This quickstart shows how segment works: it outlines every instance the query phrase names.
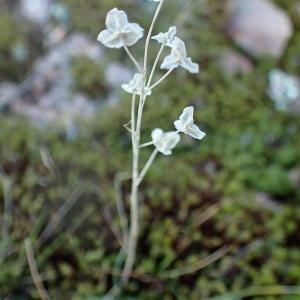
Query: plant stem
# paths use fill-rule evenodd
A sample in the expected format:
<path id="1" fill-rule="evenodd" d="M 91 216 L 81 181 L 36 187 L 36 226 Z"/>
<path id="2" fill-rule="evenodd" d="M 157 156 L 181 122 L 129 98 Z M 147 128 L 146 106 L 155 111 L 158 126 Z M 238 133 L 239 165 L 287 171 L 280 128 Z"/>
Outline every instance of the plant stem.
<path id="1" fill-rule="evenodd" d="M 133 94 L 132 97 L 131 114 L 131 130 L 132 146 L 133 149 L 134 145 L 134 144 L 136 132 L 136 122 L 135 118 L 136 120 L 135 113 L 136 115 L 135 110 L 136 94 Z"/>
<path id="2" fill-rule="evenodd" d="M 149 141 L 151 142 L 144 143 L 140 145 L 140 148 L 142 148 L 153 145 L 155 143 L 153 141 Z"/>
<path id="3" fill-rule="evenodd" d="M 138 183 L 139 185 L 142 181 L 147 172 L 151 166 L 155 158 L 158 153 L 158 151 L 156 148 L 152 153 L 150 157 L 145 165 L 138 178 Z"/>
<path id="4" fill-rule="evenodd" d="M 148 89 L 151 84 L 156 68 L 161 55 L 164 49 L 164 45 L 162 45 L 155 60 L 155 61 L 150 74 L 147 85 L 147 87 Z"/>
<path id="5" fill-rule="evenodd" d="M 148 50 L 152 32 L 161 9 L 164 2 L 164 0 L 161 0 L 158 6 L 149 30 L 148 35 L 146 40 L 144 58 L 144 69 L 139 65 L 129 50 L 125 45 L 124 48 L 127 53 L 144 78 L 144 82 L 143 87 L 140 98 L 136 122 L 135 121 L 133 125 L 133 120 L 131 120 L 132 124 L 132 151 L 133 155 L 132 164 L 132 183 L 130 199 L 130 226 L 128 239 L 126 253 L 127 255 L 122 273 L 121 280 L 121 287 L 126 286 L 133 268 L 136 256 L 136 252 L 139 230 L 139 222 L 138 199 L 139 173 L 139 159 L 140 143 L 141 127 L 143 111 L 144 106 L 147 96 L 145 93 L 146 87 L 146 80 L 147 64 Z M 132 107 L 132 113 L 134 110 Z"/>
<path id="6" fill-rule="evenodd" d="M 147 63 L 148 55 L 149 45 L 152 33 L 156 22 L 162 7 L 164 2 L 164 0 L 161 0 L 158 6 L 151 24 L 147 37 L 145 46 L 144 63 L 144 70 L 146 76 L 147 74 Z"/>
<path id="7" fill-rule="evenodd" d="M 158 85 L 164 80 L 172 73 L 173 69 L 169 69 L 171 70 L 167 70 L 169 71 L 155 83 L 148 89 L 151 90 Z"/>
<path id="8" fill-rule="evenodd" d="M 137 243 L 139 231 L 139 224 L 138 201 L 138 189 L 139 181 L 138 183 L 139 170 L 139 153 L 140 139 L 142 118 L 143 110 L 145 101 L 147 96 L 145 94 L 145 87 L 144 85 L 140 98 L 137 117 L 136 124 L 134 132 L 135 132 L 134 139 L 132 143 L 133 147 L 132 176 L 132 183 L 130 201 L 130 227 L 128 240 L 127 247 L 127 255 L 122 273 L 121 283 L 123 287 L 127 285 L 129 277 L 132 271 L 135 260 L 136 254 Z"/>
<path id="9" fill-rule="evenodd" d="M 140 65 L 134 57 L 130 50 L 129 49 L 125 44 L 124 46 L 123 46 L 126 52 L 136 67 L 141 74 L 145 73 L 144 72 L 143 68 Z"/>

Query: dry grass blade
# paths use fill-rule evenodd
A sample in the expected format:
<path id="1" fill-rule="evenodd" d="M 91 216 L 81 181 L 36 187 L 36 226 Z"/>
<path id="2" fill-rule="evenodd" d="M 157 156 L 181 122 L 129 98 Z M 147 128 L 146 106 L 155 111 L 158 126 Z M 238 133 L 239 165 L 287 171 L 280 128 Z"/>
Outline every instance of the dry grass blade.
<path id="1" fill-rule="evenodd" d="M 205 298 L 205 300 L 217 300 L 238 299 L 242 299 L 251 297 L 266 296 L 264 297 L 271 296 L 296 295 L 297 295 L 297 298 L 290 298 L 293 299 L 299 299 L 300 291 L 300 286 L 289 286 L 279 285 L 276 285 L 272 286 L 262 286 L 252 287 L 242 290 L 228 293 L 224 294 L 221 296 L 217 296 L 209 298 Z M 282 299 L 287 299 L 285 298 L 279 298 Z"/>
<path id="2" fill-rule="evenodd" d="M 50 298 L 43 284 L 43 282 L 38 270 L 37 264 L 35 259 L 31 241 L 28 237 L 24 243 L 25 245 L 26 255 L 30 270 L 32 278 L 36 288 L 39 295 L 42 300 L 49 300 Z"/>
<path id="3" fill-rule="evenodd" d="M 225 246 L 208 256 L 203 259 L 199 260 L 199 261 L 189 265 L 177 268 L 172 270 L 166 271 L 160 274 L 160 278 L 165 279 L 177 278 L 178 277 L 194 273 L 204 268 L 223 257 L 228 251 L 229 250 L 227 246 Z"/>
<path id="4" fill-rule="evenodd" d="M 54 215 L 48 224 L 45 228 L 40 236 L 40 246 L 44 243 L 46 242 L 53 232 L 60 224 L 64 218 L 71 209 L 80 198 L 81 197 L 83 192 L 81 191 L 79 187 L 77 187 L 71 194 L 68 198 L 64 203 Z"/>
<path id="5" fill-rule="evenodd" d="M 0 262 L 2 262 L 5 258 L 7 255 L 9 245 L 10 241 L 10 231 L 12 224 L 12 199 L 11 182 L 8 177 L 7 177 L 0 172 L 0 182 L 2 183 L 3 189 L 4 206 L 3 209 L 2 227 L 1 230 L 1 243 L 3 243 L 3 249 L 1 249 L 0 254 Z"/>
<path id="6" fill-rule="evenodd" d="M 199 216 L 195 221 L 194 225 L 197 227 L 201 226 L 203 224 L 208 220 L 218 213 L 222 207 L 222 204 L 215 204 L 210 207 Z"/>

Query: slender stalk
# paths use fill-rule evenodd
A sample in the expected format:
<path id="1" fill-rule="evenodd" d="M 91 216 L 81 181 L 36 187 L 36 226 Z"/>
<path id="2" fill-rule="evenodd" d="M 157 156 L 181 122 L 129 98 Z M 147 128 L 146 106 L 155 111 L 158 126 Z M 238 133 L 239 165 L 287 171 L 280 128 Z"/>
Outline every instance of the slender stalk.
<path id="1" fill-rule="evenodd" d="M 3 198 L 4 202 L 2 223 L 1 234 L 1 240 L 3 243 L 4 247 L 1 249 L 0 254 L 0 265 L 2 261 L 6 257 L 9 251 L 10 243 L 10 232 L 12 224 L 12 207 L 13 203 L 11 185 L 11 181 L 0 172 L 0 183 L 2 183 L 3 187 Z"/>
<path id="2" fill-rule="evenodd" d="M 114 181 L 114 185 L 116 194 L 116 203 L 117 211 L 119 216 L 121 229 L 122 231 L 122 246 L 123 250 L 125 248 L 126 250 L 126 246 L 128 238 L 128 221 L 125 210 L 124 201 L 122 194 L 122 182 L 126 180 L 131 179 L 131 175 L 130 174 L 129 176 L 127 172 L 124 172 L 117 174 Z"/>
<path id="3" fill-rule="evenodd" d="M 147 74 L 147 63 L 148 57 L 149 45 L 152 33 L 156 22 L 162 7 L 164 2 L 164 0 L 161 0 L 158 6 L 151 24 L 147 37 L 145 46 L 144 61 L 144 72 L 146 76 Z"/>
<path id="4" fill-rule="evenodd" d="M 144 72 L 143 68 L 140 65 L 134 57 L 129 48 L 125 45 L 123 46 L 126 52 L 136 67 L 141 74 L 145 73 Z"/>
<path id="5" fill-rule="evenodd" d="M 156 148 L 152 153 L 144 167 L 140 174 L 138 178 L 138 183 L 139 185 L 142 181 L 147 172 L 151 166 L 157 154 L 158 154 L 158 150 Z"/>
<path id="6" fill-rule="evenodd" d="M 172 270 L 166 271 L 161 274 L 160 275 L 161 278 L 166 279 L 176 278 L 182 276 L 192 274 L 204 268 L 223 257 L 226 253 L 228 253 L 229 248 L 226 246 L 224 246 L 208 256 L 192 264 L 182 267 L 177 268 Z"/>
<path id="7" fill-rule="evenodd" d="M 142 148 L 153 145 L 154 143 L 155 142 L 151 141 L 140 145 L 139 148 Z"/>
<path id="8" fill-rule="evenodd" d="M 37 264 L 35 259 L 31 241 L 29 238 L 25 240 L 25 246 L 26 254 L 31 274 L 34 283 L 36 287 L 37 291 L 39 295 L 42 300 L 49 300 L 50 298 L 43 284 L 40 274 L 39 275 Z"/>
<path id="9" fill-rule="evenodd" d="M 164 80 L 172 73 L 173 69 L 169 69 L 171 70 L 167 70 L 169 71 L 155 83 L 149 88 L 151 90 L 158 85 Z"/>
<path id="10" fill-rule="evenodd" d="M 130 201 L 130 227 L 127 248 L 127 255 L 122 273 L 121 282 L 122 286 L 126 286 L 129 278 L 132 271 L 136 256 L 136 252 L 138 236 L 139 232 L 139 224 L 138 201 L 138 186 L 139 152 L 139 151 L 142 117 L 144 104 L 147 97 L 144 92 L 146 87 L 144 87 L 141 94 L 139 104 L 136 124 L 135 131 L 135 135 L 133 143 L 133 150 L 132 173 L 132 183 Z"/>
<path id="11" fill-rule="evenodd" d="M 158 53 L 152 68 L 148 81 L 147 86 L 148 89 L 151 84 L 156 68 L 162 53 L 164 49 L 164 45 L 162 45 Z"/>
<path id="12" fill-rule="evenodd" d="M 135 110 L 136 94 L 133 94 L 132 97 L 131 114 L 131 133 L 132 143 L 132 147 L 134 147 L 134 144 L 136 132 L 135 129 L 136 131 L 136 122 L 135 117 L 136 119 L 135 113 L 136 115 Z"/>
<path id="13" fill-rule="evenodd" d="M 143 87 L 140 98 L 137 115 L 136 121 L 135 121 L 131 131 L 134 133 L 132 143 L 132 151 L 133 155 L 132 164 L 132 183 L 130 199 L 130 226 L 127 246 L 126 253 L 127 254 L 124 267 L 122 272 L 121 281 L 121 287 L 126 286 L 133 268 L 136 256 L 136 252 L 139 230 L 139 221 L 138 198 L 139 174 L 139 159 L 140 143 L 141 127 L 143 111 L 144 106 L 147 96 L 145 93 L 146 87 L 146 80 L 147 64 L 148 50 L 151 37 L 154 26 L 158 17 L 163 4 L 165 0 L 161 0 L 158 6 L 149 30 L 148 35 L 146 40 L 144 58 L 144 68 L 142 69 L 126 46 L 124 48 L 133 62 L 140 72 L 144 77 L 144 82 Z"/>

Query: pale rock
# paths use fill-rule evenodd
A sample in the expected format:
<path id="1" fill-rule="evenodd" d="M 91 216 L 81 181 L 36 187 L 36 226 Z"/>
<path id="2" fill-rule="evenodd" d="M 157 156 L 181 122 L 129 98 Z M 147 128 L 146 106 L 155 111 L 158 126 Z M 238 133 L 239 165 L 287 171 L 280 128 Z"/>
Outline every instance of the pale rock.
<path id="1" fill-rule="evenodd" d="M 287 13 L 273 3 L 269 0 L 229 0 L 227 7 L 227 31 L 237 44 L 250 54 L 255 56 L 268 55 L 278 58 L 283 54 L 289 39 L 293 33 L 293 28 L 292 23 Z"/>
<path id="2" fill-rule="evenodd" d="M 20 7 L 21 13 L 25 18 L 34 23 L 41 24 L 41 25 L 47 23 L 50 13 L 50 8 L 51 0 L 21 0 L 20 3 Z"/>
<path id="3" fill-rule="evenodd" d="M 110 63 L 106 69 L 105 75 L 106 81 L 110 87 L 114 88 L 118 88 L 123 84 L 127 82 L 132 78 L 132 74 L 131 70 L 127 68 L 123 65 L 118 63 Z"/>
<path id="4" fill-rule="evenodd" d="M 221 68 L 227 75 L 234 76 L 238 74 L 246 74 L 252 71 L 253 70 L 253 66 L 250 60 L 246 57 L 232 50 L 225 50 L 225 51 L 221 56 L 219 62 Z"/>

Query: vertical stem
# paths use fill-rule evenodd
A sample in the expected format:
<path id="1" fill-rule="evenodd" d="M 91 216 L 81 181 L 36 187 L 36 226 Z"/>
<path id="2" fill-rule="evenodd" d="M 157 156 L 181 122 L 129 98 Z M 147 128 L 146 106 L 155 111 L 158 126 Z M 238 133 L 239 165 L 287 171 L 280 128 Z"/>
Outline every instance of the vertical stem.
<path id="1" fill-rule="evenodd" d="M 145 47 L 144 62 L 144 69 L 140 71 L 144 77 L 144 83 L 142 91 L 140 98 L 134 134 L 134 139 L 132 142 L 133 161 L 132 162 L 132 183 L 130 201 L 130 227 L 128 239 L 127 250 L 127 255 L 122 273 L 121 283 L 123 287 L 128 284 L 128 280 L 133 268 L 136 256 L 136 252 L 139 230 L 139 222 L 138 199 L 139 173 L 139 161 L 140 139 L 142 118 L 145 101 L 147 97 L 145 93 L 146 86 L 147 66 L 148 49 L 153 29 L 163 4 L 165 0 L 161 0 L 158 6 L 151 25 L 148 34 L 146 41 Z M 133 59 L 131 53 L 125 47 L 125 49 L 129 56 Z M 134 62 L 138 69 L 141 69 L 134 58 Z"/>
<path id="2" fill-rule="evenodd" d="M 140 138 L 142 117 L 143 109 L 146 98 L 144 91 L 144 87 L 140 97 L 136 125 L 134 139 L 132 143 L 133 145 L 133 151 L 132 174 L 132 183 L 130 201 L 130 228 L 127 246 L 127 255 L 124 267 L 122 273 L 122 277 L 121 281 L 123 286 L 127 285 L 130 274 L 132 271 L 136 256 L 136 252 L 139 230 L 139 223 L 138 200 L 138 187 L 139 183 L 138 179 L 139 173 L 139 154 Z"/>
<path id="3" fill-rule="evenodd" d="M 158 6 L 151 24 L 147 37 L 145 46 L 144 63 L 144 74 L 147 75 L 147 63 L 148 55 L 149 45 L 152 33 L 156 22 L 162 7 L 164 0 L 161 0 Z"/>

